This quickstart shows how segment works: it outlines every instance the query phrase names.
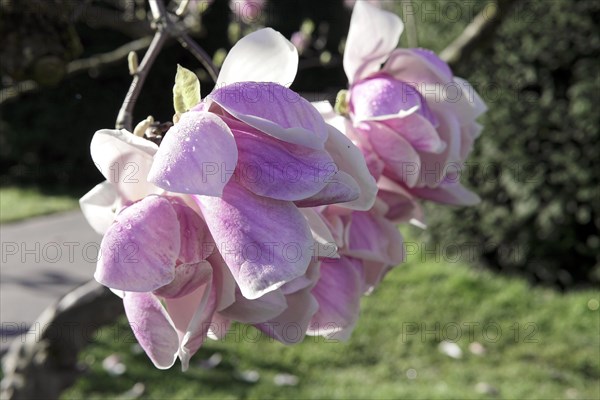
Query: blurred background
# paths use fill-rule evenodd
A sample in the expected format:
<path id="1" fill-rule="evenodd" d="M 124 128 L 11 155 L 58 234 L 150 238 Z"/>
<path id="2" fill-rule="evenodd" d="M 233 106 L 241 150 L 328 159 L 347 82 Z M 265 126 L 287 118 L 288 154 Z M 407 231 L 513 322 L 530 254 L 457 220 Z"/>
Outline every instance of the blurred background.
<path id="1" fill-rule="evenodd" d="M 455 74 L 468 80 L 488 104 L 489 111 L 480 119 L 485 128 L 462 174 L 463 181 L 482 197 L 482 203 L 469 209 L 427 204 L 427 231 L 401 226 L 407 242 L 408 262 L 393 270 L 380 288 L 363 302 L 363 314 L 350 342 L 335 344 L 312 338 L 290 348 L 259 338 L 254 329 L 238 326 L 228 341 L 207 343 L 188 373 L 156 371 L 137 346 L 125 321 L 99 331 L 79 359 L 84 372 L 63 398 L 145 397 L 291 398 L 600 398 L 600 111 L 600 2 L 593 0 L 368 0 L 403 17 L 407 27 L 399 45 L 405 46 L 411 29 L 415 28 L 419 45 L 442 53 L 478 15 L 492 20 L 465 51 L 449 60 Z M 144 0 L 1 0 L 0 31 L 1 88 L 0 139 L 0 219 L 2 230 L 2 292 L 29 285 L 27 278 L 7 280 L 5 271 L 22 265 L 6 244 L 34 229 L 44 233 L 42 214 L 77 210 L 77 199 L 102 180 L 89 155 L 89 143 L 95 130 L 112 127 L 131 81 L 127 66 L 127 53 L 134 49 L 141 57 L 152 37 L 149 7 Z M 354 0 L 190 0 L 181 23 L 219 67 L 230 47 L 242 36 L 263 26 L 271 26 L 293 41 L 302 56 L 293 89 L 317 100 L 333 99 L 347 84 L 342 65 L 343 48 Z M 172 86 L 177 63 L 195 71 L 201 79 L 203 96 L 211 91 L 213 83 L 198 61 L 173 39 L 160 54 L 144 86 L 133 117 L 136 122 L 150 115 L 162 122 L 172 118 Z M 79 267 L 71 260 L 54 279 L 63 292 L 80 281 L 70 281 L 68 271 Z M 2 315 L 2 342 L 8 342 L 23 332 Z M 3 314 L 21 306 L 15 303 L 3 306 Z M 175 10 L 182 2 L 172 1 L 168 9 Z M 35 290 L 48 290 L 42 283 Z"/>

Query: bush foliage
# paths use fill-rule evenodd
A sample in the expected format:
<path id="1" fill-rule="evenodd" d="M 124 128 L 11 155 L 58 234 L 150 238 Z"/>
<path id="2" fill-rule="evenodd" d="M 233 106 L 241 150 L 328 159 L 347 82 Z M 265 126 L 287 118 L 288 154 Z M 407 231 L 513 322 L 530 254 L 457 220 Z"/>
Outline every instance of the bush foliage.
<path id="1" fill-rule="evenodd" d="M 600 283 L 600 114 L 597 109 L 600 98 L 600 35 L 596 25 L 600 17 L 600 3 L 593 1 L 549 0 L 536 2 L 519 2 L 505 19 L 493 43 L 458 66 L 457 74 L 469 78 L 488 103 L 490 110 L 483 120 L 485 127 L 463 176 L 483 199 L 477 207 L 446 210 L 432 209 L 431 233 L 436 239 L 464 243 L 477 243 L 480 256 L 487 264 L 498 270 L 526 275 L 532 282 L 544 282 L 565 287 L 586 283 Z"/>

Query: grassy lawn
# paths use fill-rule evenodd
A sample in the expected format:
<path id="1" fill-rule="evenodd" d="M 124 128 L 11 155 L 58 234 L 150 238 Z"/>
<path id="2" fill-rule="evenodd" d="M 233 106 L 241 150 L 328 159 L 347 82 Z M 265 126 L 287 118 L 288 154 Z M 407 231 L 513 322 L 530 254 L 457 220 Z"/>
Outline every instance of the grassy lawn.
<path id="1" fill-rule="evenodd" d="M 0 223 L 12 222 L 36 216 L 74 209 L 78 207 L 78 198 L 65 194 L 52 194 L 44 193 L 37 188 L 33 187 L 24 188 L 20 187 L 11 186 L 7 187 L 0 187 Z"/>
<path id="2" fill-rule="evenodd" d="M 138 382 L 146 386 L 142 398 L 257 398 L 338 398 L 407 398 L 440 399 L 475 398 L 600 399 L 600 343 L 598 302 L 600 291 L 586 291 L 562 294 L 541 288 L 531 288 L 521 281 L 497 276 L 456 263 L 449 263 L 435 256 L 413 255 L 408 263 L 390 273 L 381 287 L 363 301 L 363 313 L 353 337 L 347 343 L 329 343 L 321 339 L 308 338 L 301 344 L 288 347 L 264 338 L 256 340 L 257 332 L 239 324 L 225 341 L 209 341 L 192 360 L 190 371 L 182 374 L 177 365 L 168 371 L 157 371 L 144 354 L 132 352 L 133 340 L 125 321 L 99 332 L 97 343 L 87 349 L 80 359 L 89 367 L 88 373 L 63 395 L 64 399 L 121 397 Z M 123 375 L 112 377 L 102 368 L 102 360 L 116 352 L 127 368 Z M 455 342 L 462 351 L 462 358 L 453 358 L 440 351 L 439 344 L 444 339 Z M 275 385 L 274 379 L 280 373 L 291 374 L 299 378 L 296 386 Z M 221 363 L 209 370 L 200 363 L 216 353 L 223 357 Z M 479 351 L 471 351 L 473 341 L 479 343 Z"/>

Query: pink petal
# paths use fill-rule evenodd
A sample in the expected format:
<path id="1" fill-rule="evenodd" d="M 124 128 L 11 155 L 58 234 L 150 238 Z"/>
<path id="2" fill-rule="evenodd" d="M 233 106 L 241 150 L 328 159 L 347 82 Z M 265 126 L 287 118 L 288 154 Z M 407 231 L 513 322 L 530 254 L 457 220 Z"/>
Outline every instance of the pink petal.
<path id="1" fill-rule="evenodd" d="M 222 87 L 214 91 L 207 97 L 207 101 L 216 103 L 234 117 L 265 133 L 283 141 L 308 147 L 317 150 L 322 149 L 328 135 L 326 125 L 319 113 L 309 102 L 296 93 L 285 87 L 274 83 L 243 82 Z"/>
<path id="2" fill-rule="evenodd" d="M 150 293 L 141 293 L 127 292 L 124 297 L 123 301 L 126 314 L 133 332 L 139 343 L 156 367 L 160 369 L 168 369 L 174 364 L 177 357 L 179 342 L 178 336 L 171 319 L 159 300 L 155 296 Z"/>
<path id="3" fill-rule="evenodd" d="M 324 260 L 321 264 L 321 275 L 312 292 L 320 306 L 317 312 L 312 318 L 307 333 L 313 336 L 317 335 L 347 339 L 358 318 L 360 309 L 360 299 L 364 290 L 364 274 L 360 262 L 343 256 L 340 260 Z M 344 331 L 344 335 L 339 335 L 340 331 Z"/>
<path id="4" fill-rule="evenodd" d="M 356 201 L 360 196 L 360 189 L 356 181 L 349 175 L 341 170 L 336 173 L 327 179 L 327 182 L 323 189 L 313 196 L 294 202 L 299 207 L 314 207 L 324 205 L 341 203 L 345 204 L 349 202 Z"/>
<path id="5" fill-rule="evenodd" d="M 300 200 L 314 195 L 324 188 L 335 164 L 327 152 L 285 142 L 264 134 L 248 126 L 245 130 L 233 130 L 239 152 L 238 167 L 236 171 L 236 176 L 241 184 L 258 195 L 281 200 Z"/>
<path id="6" fill-rule="evenodd" d="M 234 182 L 230 182 L 225 188 L 222 198 L 203 196 L 196 196 L 210 230 L 219 250 L 246 298 L 253 299 L 278 288 L 287 282 L 305 273 L 311 258 L 313 241 L 307 222 L 293 203 L 258 196 Z"/>
<path id="7" fill-rule="evenodd" d="M 350 83 L 354 82 L 379 70 L 379 66 L 387 59 L 390 53 L 397 45 L 403 29 L 403 24 L 400 18 L 395 14 L 382 10 L 363 1 L 358 1 L 354 7 L 344 53 L 344 69 Z"/>
<path id="8" fill-rule="evenodd" d="M 179 337 L 180 343 L 178 355 L 181 361 L 183 371 L 188 369 L 190 359 L 198 350 L 205 340 L 216 305 L 217 301 L 215 292 L 212 288 L 212 283 L 208 282 L 186 296 L 182 297 L 165 300 L 167 310 L 173 321 Z"/>
<path id="9" fill-rule="evenodd" d="M 375 201 L 377 190 L 376 180 L 371 174 L 368 167 L 362 152 L 351 140 L 334 127 L 330 125 L 328 128 L 329 135 L 325 147 L 335 162 L 339 170 L 351 176 L 358 185 L 360 192 L 359 197 L 355 200 L 341 204 L 341 206 L 357 210 L 366 210 L 370 209 Z"/>
<path id="10" fill-rule="evenodd" d="M 386 203 L 388 209 L 384 216 L 395 223 L 410 221 L 413 218 L 423 222 L 423 212 L 420 206 L 415 199 L 409 192 L 409 191 L 397 183 L 382 175 L 378 182 L 379 191 L 377 197 Z"/>
<path id="11" fill-rule="evenodd" d="M 417 112 L 430 121 L 433 126 L 438 124 L 426 101 L 416 88 L 407 83 L 397 80 L 386 74 L 378 74 L 356 83 L 351 88 L 351 96 L 350 101 L 353 120 L 361 121 L 376 118 L 401 116 L 402 117 Z"/>
<path id="12" fill-rule="evenodd" d="M 258 298 L 251 300 L 245 298 L 239 291 L 236 295 L 236 301 L 229 307 L 220 312 L 223 316 L 242 323 L 256 324 L 265 322 L 278 316 L 287 308 L 287 302 L 283 293 L 281 290 L 274 290 Z"/>
<path id="13" fill-rule="evenodd" d="M 182 202 L 177 200 L 172 200 L 172 206 L 176 213 L 180 226 L 181 246 L 178 261 L 184 264 L 194 264 L 204 260 L 212 254 L 215 248 L 215 244 L 210 235 L 210 233 L 206 224 L 200 215 Z"/>
<path id="14" fill-rule="evenodd" d="M 174 192 L 199 194 L 213 196 L 220 196 L 225 185 L 230 178 L 236 166 L 238 154 L 234 138 L 229 128 L 219 117 L 211 113 L 192 111 L 182 114 L 178 123 L 167 132 L 155 157 L 148 179 L 163 189 Z"/>
<path id="15" fill-rule="evenodd" d="M 389 59 L 383 66 L 382 71 L 387 73 L 396 79 L 413 85 L 423 93 L 422 84 L 435 84 L 444 85 L 452 81 L 453 78 L 452 73 L 448 66 L 433 53 L 422 49 L 397 49 L 392 52 Z"/>
<path id="16" fill-rule="evenodd" d="M 211 264 L 213 272 L 213 287 L 217 294 L 217 299 L 219 300 L 216 306 L 216 311 L 220 311 L 230 306 L 235 301 L 236 283 L 228 267 L 219 252 L 214 252 L 207 260 Z"/>
<path id="17" fill-rule="evenodd" d="M 154 291 L 153 293 L 164 298 L 177 298 L 185 296 L 189 294 L 204 284 L 209 283 L 212 278 L 212 269 L 210 263 L 206 261 L 202 261 L 195 264 L 184 264 L 180 265 L 175 268 L 175 276 L 172 282 Z"/>
<path id="18" fill-rule="evenodd" d="M 392 118 L 380 121 L 394 131 L 400 134 L 418 151 L 422 152 L 439 153 L 443 151 L 446 145 L 441 139 L 437 131 L 431 122 L 418 113 L 414 113 L 404 117 Z"/>
<path id="19" fill-rule="evenodd" d="M 299 291 L 286 295 L 287 307 L 282 313 L 266 322 L 254 325 L 261 331 L 271 337 L 285 344 L 290 344 L 297 343 L 303 340 L 312 316 L 317 312 L 318 304 L 311 292 L 319 277 L 320 260 L 312 260 L 306 272 L 306 277 L 311 283 L 307 286 Z"/>
<path id="20" fill-rule="evenodd" d="M 125 209 L 117 216 L 114 223 L 108 230 L 102 240 L 99 259 L 94 277 L 100 283 L 111 288 L 139 292 L 147 292 L 160 288 L 173 280 L 175 275 L 175 265 L 180 249 L 180 229 L 176 214 L 168 200 L 158 196 L 149 196 Z"/>
<path id="21" fill-rule="evenodd" d="M 437 187 L 448 174 L 455 175 L 460 174 L 462 169 L 463 161 L 460 156 L 461 142 L 461 128 L 455 115 L 445 110 L 438 110 L 437 114 L 440 122 L 437 132 L 446 145 L 443 151 L 438 153 L 420 153 L 421 165 L 418 187 L 426 186 L 431 187 Z"/>
<path id="22" fill-rule="evenodd" d="M 408 141 L 385 125 L 377 122 L 362 122 L 355 131 L 369 141 L 373 149 L 385 164 L 384 174 L 389 175 L 405 183 L 409 186 L 413 186 L 418 182 L 421 165 L 421 161 L 419 155 Z"/>

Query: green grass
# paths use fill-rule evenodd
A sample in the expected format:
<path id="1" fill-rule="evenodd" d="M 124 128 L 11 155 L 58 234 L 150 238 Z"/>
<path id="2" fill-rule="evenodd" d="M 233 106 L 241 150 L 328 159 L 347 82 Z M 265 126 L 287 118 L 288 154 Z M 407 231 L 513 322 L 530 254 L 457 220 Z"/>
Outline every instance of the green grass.
<path id="1" fill-rule="evenodd" d="M 236 340 L 233 334 L 225 341 L 209 341 L 192 360 L 191 369 L 183 374 L 177 366 L 168 371 L 157 371 L 144 354 L 133 354 L 131 350 L 133 341 L 125 321 L 99 332 L 98 340 L 80 356 L 90 369 L 74 386 L 64 393 L 63 398 L 103 398 L 119 396 L 140 381 L 147 388 L 142 398 L 261 398 L 367 398 L 371 399 L 394 398 L 454 399 L 458 398 L 557 399 L 565 398 L 600 399 L 600 343 L 599 329 L 600 313 L 593 305 L 600 297 L 600 292 L 592 290 L 562 294 L 547 289 L 530 287 L 522 281 L 498 276 L 461 265 L 419 255 L 412 257 L 408 263 L 392 271 L 381 286 L 369 297 L 364 298 L 362 316 L 352 338 L 347 343 L 328 343 L 321 339 L 308 338 L 301 344 L 289 347 L 264 339 L 258 342 L 251 340 L 256 332 L 237 325 L 235 333 L 250 340 Z M 113 353 L 119 353 L 128 369 L 121 377 L 110 377 L 101 367 L 102 359 Z M 454 359 L 438 351 L 439 340 L 455 338 L 458 324 L 463 335 L 455 341 L 463 351 L 463 359 Z M 276 386 L 272 378 L 279 373 L 290 373 L 300 378 L 297 386 Z M 202 369 L 198 363 L 216 352 L 223 356 L 223 361 L 215 369 Z M 261 377 L 257 383 L 248 383 L 237 378 L 239 371 L 257 370 Z M 485 355 L 474 355 L 468 349 L 469 342 L 479 342 L 486 350 Z M 496 395 L 479 393 L 476 387 L 485 382 L 497 390 Z"/>
<path id="2" fill-rule="evenodd" d="M 25 188 L 12 186 L 0 187 L 0 223 L 14 222 L 20 220 L 36 216 L 48 214 L 56 212 L 70 210 L 78 207 L 78 203 L 77 198 L 67 194 L 48 194 L 35 187 L 29 187 Z"/>

